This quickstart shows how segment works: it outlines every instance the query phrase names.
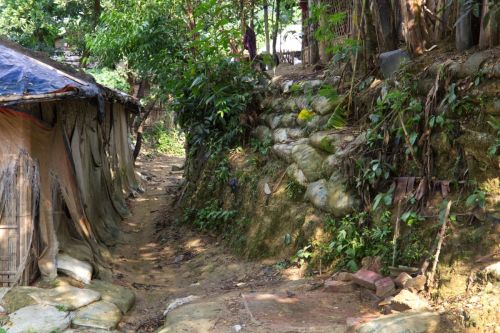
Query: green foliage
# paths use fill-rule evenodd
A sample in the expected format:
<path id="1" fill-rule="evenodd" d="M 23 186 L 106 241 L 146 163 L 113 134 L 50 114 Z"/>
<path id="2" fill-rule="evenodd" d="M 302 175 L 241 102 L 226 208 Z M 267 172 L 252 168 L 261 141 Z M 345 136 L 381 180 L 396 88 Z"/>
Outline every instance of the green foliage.
<path id="1" fill-rule="evenodd" d="M 389 190 L 388 191 L 384 193 L 380 193 L 375 196 L 372 208 L 373 210 L 377 210 L 381 204 L 388 208 L 392 205 L 393 196 L 395 188 L 395 186 L 391 186 Z"/>
<path id="2" fill-rule="evenodd" d="M 199 229 L 203 231 L 219 231 L 226 227 L 226 225 L 234 219 L 237 215 L 237 211 L 233 210 L 225 210 L 221 208 L 216 200 L 211 200 L 207 202 L 206 206 L 201 209 L 197 210 L 193 209 L 189 209 L 185 210 L 184 215 L 184 220 L 195 225 Z"/>
<path id="3" fill-rule="evenodd" d="M 122 91 L 126 93 L 130 92 L 130 86 L 126 79 L 125 74 L 123 70 L 115 70 L 105 67 L 101 68 L 86 69 L 86 72 L 94 77 L 97 82 L 107 87 Z"/>
<path id="4" fill-rule="evenodd" d="M 312 245 L 308 245 L 300 249 L 299 249 L 295 255 L 291 258 L 291 262 L 298 265 L 298 266 L 302 266 L 306 263 L 307 263 L 312 259 L 313 255 L 313 250 Z"/>
<path id="5" fill-rule="evenodd" d="M 165 126 L 163 122 L 158 122 L 153 125 L 145 130 L 144 135 L 145 142 L 151 147 L 158 152 L 164 153 L 169 155 L 178 156 L 184 156 L 185 152 L 184 147 L 184 139 L 177 129 L 170 129 Z"/>
<path id="6" fill-rule="evenodd" d="M 26 47 L 37 50 L 53 52 L 56 39 L 64 37 L 65 41 L 69 43 L 77 51 L 82 51 L 85 47 L 85 34 L 92 32 L 95 23 L 97 19 L 94 9 L 94 1 L 88 0 L 77 1 L 73 0 L 64 1 L 62 0 L 4 0 L 0 2 L 0 35 L 4 35 Z"/>
<path id="7" fill-rule="evenodd" d="M 68 310 L 66 306 L 61 304 L 59 304 L 55 306 L 57 310 L 63 312 L 67 312 Z"/>
<path id="8" fill-rule="evenodd" d="M 7 333 L 7 331 L 3 328 L 0 327 L 0 333 Z"/>
<path id="9" fill-rule="evenodd" d="M 288 199 L 289 198 L 293 200 L 297 200 L 302 198 L 305 192 L 306 188 L 293 179 L 291 179 L 287 181 L 285 188 Z"/>
<path id="10" fill-rule="evenodd" d="M 486 203 L 486 192 L 483 190 L 479 189 L 475 189 L 473 193 L 469 196 L 467 198 L 465 203 L 466 207 L 471 208 L 476 208 L 476 207 L 480 208 L 484 208 Z"/>
<path id="11" fill-rule="evenodd" d="M 390 212 L 386 211 L 381 216 L 379 223 L 370 229 L 367 225 L 367 221 L 368 217 L 367 213 L 359 213 L 352 215 L 347 215 L 340 220 L 328 219 L 325 223 L 330 232 L 334 235 L 332 240 L 329 245 L 329 256 L 337 259 L 337 268 L 346 268 L 352 271 L 358 270 L 360 261 L 363 257 L 370 256 L 380 256 L 383 263 L 388 263 L 391 251 L 391 240 L 392 228 L 390 222 Z"/>
<path id="12" fill-rule="evenodd" d="M 401 220 L 407 224 L 409 226 L 415 226 L 419 224 L 421 222 L 425 220 L 424 218 L 419 215 L 415 212 L 410 210 L 410 211 L 405 212 L 401 217 Z"/>
<path id="13" fill-rule="evenodd" d="M 495 118 L 491 117 L 488 123 L 496 132 L 496 138 L 495 143 L 488 148 L 488 154 L 492 156 L 496 156 L 500 151 L 500 119 Z"/>
<path id="14" fill-rule="evenodd" d="M 273 144 L 272 138 L 267 137 L 269 138 L 266 138 L 262 141 L 256 138 L 252 138 L 250 141 L 250 145 L 253 152 L 256 153 L 266 156 Z"/>
<path id="15" fill-rule="evenodd" d="M 214 174 L 217 181 L 221 182 L 225 182 L 229 179 L 230 173 L 230 168 L 229 161 L 227 157 L 221 159 L 215 169 Z"/>

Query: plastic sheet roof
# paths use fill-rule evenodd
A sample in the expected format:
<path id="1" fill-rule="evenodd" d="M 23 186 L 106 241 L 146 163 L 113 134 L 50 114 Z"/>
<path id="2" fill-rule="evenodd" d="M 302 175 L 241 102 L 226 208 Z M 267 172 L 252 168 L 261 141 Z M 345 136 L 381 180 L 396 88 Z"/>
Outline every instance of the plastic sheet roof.
<path id="1" fill-rule="evenodd" d="M 73 96 L 77 98 L 97 98 L 100 112 L 104 113 L 104 99 L 115 101 L 123 104 L 133 112 L 139 112 L 140 108 L 138 100 L 131 96 L 119 91 L 101 85 L 95 82 L 92 76 L 76 71 L 75 69 L 53 60 L 43 54 L 26 49 L 17 44 L 0 37 L 0 104 L 15 104 L 26 100 L 49 99 L 59 99 L 63 97 Z"/>
<path id="2" fill-rule="evenodd" d="M 78 79 L 43 62 L 0 44 L 0 96 L 19 96 L 42 95 L 71 91 L 75 91 L 78 95 L 82 95 L 88 97 L 93 97 L 99 94 L 99 88 L 95 84 Z"/>

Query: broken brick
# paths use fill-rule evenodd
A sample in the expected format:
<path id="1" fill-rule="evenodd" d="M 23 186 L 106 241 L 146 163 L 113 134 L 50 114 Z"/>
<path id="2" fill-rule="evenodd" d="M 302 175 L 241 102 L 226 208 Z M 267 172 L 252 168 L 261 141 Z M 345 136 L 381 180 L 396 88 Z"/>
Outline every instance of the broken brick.
<path id="1" fill-rule="evenodd" d="M 382 276 L 372 271 L 361 269 L 353 275 L 353 282 L 359 285 L 372 290 L 376 290 L 375 282 L 383 278 L 382 277 Z"/>
<path id="2" fill-rule="evenodd" d="M 395 285 L 391 278 L 390 277 L 387 277 L 380 279 L 375 282 L 376 291 L 376 295 L 380 297 L 386 297 L 391 295 L 395 293 Z"/>

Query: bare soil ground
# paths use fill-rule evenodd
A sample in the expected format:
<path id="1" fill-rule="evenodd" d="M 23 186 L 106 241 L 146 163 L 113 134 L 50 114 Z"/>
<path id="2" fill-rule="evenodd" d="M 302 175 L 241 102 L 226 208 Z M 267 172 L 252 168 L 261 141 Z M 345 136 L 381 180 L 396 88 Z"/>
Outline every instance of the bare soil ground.
<path id="1" fill-rule="evenodd" d="M 142 175 L 145 193 L 130 201 L 132 216 L 123 222 L 123 231 L 118 246 L 112 249 L 113 261 L 113 282 L 134 290 L 137 297 L 136 305 L 129 314 L 125 316 L 118 329 L 123 332 L 155 332 L 165 324 L 164 311 L 173 300 L 193 295 L 200 298 L 190 304 L 184 305 L 168 314 L 165 328 L 160 332 L 233 332 L 240 324 L 243 332 L 345 332 L 346 318 L 371 312 L 370 307 L 362 305 L 363 301 L 358 292 L 350 294 L 338 294 L 326 293 L 321 290 L 321 280 L 299 279 L 295 271 L 279 271 L 266 262 L 249 262 L 235 256 L 214 238 L 203 234 L 179 222 L 179 213 L 174 206 L 182 183 L 182 171 L 172 171 L 172 165 L 182 165 L 183 159 L 175 157 L 160 156 L 152 160 L 141 159 L 137 163 L 137 171 Z"/>

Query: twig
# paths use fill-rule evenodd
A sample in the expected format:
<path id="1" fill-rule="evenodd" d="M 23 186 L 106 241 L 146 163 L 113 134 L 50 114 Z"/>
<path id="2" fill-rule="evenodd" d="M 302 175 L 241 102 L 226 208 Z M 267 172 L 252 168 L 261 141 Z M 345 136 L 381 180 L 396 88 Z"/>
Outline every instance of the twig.
<path id="1" fill-rule="evenodd" d="M 448 219 L 452 202 L 451 199 L 447 204 L 444 217 L 443 224 L 439 233 L 439 238 L 437 246 L 435 255 L 434 256 L 434 260 L 431 272 L 430 272 L 428 280 L 428 286 L 430 289 L 433 285 L 434 275 L 436 270 L 443 241 L 446 232 L 446 228 L 448 221 Z"/>
<path id="2" fill-rule="evenodd" d="M 409 139 L 409 135 L 403 121 L 400 113 L 398 113 L 398 117 L 400 121 L 401 125 L 405 135 L 405 140 L 408 146 L 414 162 L 418 168 L 421 168 L 422 167 L 419 163 L 416 157 L 415 152 L 411 143 Z"/>
<path id="3" fill-rule="evenodd" d="M 392 262 L 392 266 L 396 266 L 395 265 L 397 250 L 397 240 L 399 237 L 400 217 L 400 209 L 401 201 L 398 202 L 397 213 L 397 217 L 396 221 L 394 234 L 393 239 L 393 249 Z"/>

